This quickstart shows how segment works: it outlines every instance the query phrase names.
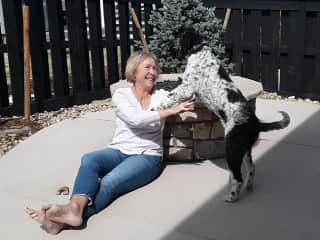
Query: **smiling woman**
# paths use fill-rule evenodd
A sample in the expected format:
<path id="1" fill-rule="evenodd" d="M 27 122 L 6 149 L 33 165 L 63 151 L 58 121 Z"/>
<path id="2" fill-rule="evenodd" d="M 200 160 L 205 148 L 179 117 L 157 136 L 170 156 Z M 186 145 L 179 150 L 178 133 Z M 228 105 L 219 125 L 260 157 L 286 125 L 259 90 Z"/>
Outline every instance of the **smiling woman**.
<path id="1" fill-rule="evenodd" d="M 128 62 L 126 72 L 126 77 L 128 81 L 133 83 L 132 92 L 139 102 L 143 110 L 147 110 L 150 104 L 151 100 L 151 96 L 153 92 L 154 85 L 159 73 L 157 61 L 156 57 L 151 53 L 137 53 L 132 55 L 130 60 Z"/>
<path id="2" fill-rule="evenodd" d="M 173 107 L 157 111 L 152 111 L 167 95 L 167 91 L 154 89 L 155 82 L 158 77 L 157 59 L 151 53 L 134 53 L 127 61 L 126 74 L 128 81 L 132 82 L 134 86 L 127 88 L 118 88 L 113 95 L 112 100 L 116 115 L 116 127 L 114 137 L 108 147 L 104 149 L 84 154 L 81 160 L 81 164 L 74 185 L 72 195 L 69 202 L 62 205 L 52 204 L 43 206 L 40 210 L 25 208 L 26 213 L 33 219 L 42 225 L 44 230 L 55 235 L 68 226 L 78 227 L 90 217 L 103 209 L 112 201 L 119 196 L 147 184 L 157 177 L 161 173 L 162 137 L 164 119 L 169 116 L 194 109 L 194 99 L 183 102 Z"/>
<path id="3" fill-rule="evenodd" d="M 132 82 L 132 83 L 135 82 L 135 74 L 137 73 L 139 65 L 145 60 L 147 59 L 149 60 L 153 60 L 155 65 L 154 65 L 156 72 L 158 78 L 159 68 L 157 59 L 153 53 L 138 52 L 134 52 L 130 57 L 127 63 L 125 73 L 127 81 Z"/>

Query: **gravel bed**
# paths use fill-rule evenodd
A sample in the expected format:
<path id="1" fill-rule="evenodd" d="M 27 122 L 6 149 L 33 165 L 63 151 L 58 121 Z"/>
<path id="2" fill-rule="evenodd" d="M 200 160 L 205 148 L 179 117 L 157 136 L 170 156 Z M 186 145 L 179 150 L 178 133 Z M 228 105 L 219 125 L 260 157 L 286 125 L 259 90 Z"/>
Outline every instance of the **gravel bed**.
<path id="1" fill-rule="evenodd" d="M 30 122 L 27 124 L 23 118 L 14 116 L 9 118 L 8 117 L 0 118 L 0 157 L 10 150 L 19 143 L 38 131 L 53 124 L 61 121 L 67 119 L 72 119 L 76 118 L 85 113 L 92 112 L 102 111 L 108 109 L 111 105 L 111 100 L 109 97 L 108 99 L 95 101 L 89 104 L 80 105 L 76 105 L 72 107 L 66 108 L 62 108 L 56 111 L 45 111 L 41 113 L 36 113 L 30 116 Z"/>
<path id="2" fill-rule="evenodd" d="M 75 106 L 68 108 L 62 108 L 56 111 L 37 113 L 33 114 L 30 118 L 29 124 L 26 124 L 24 120 L 18 117 L 4 118 L 0 118 L 0 158 L 7 152 L 19 143 L 38 131 L 53 124 L 61 121 L 67 119 L 71 119 L 76 118 L 85 113 L 89 112 L 93 112 L 102 111 L 108 109 L 111 105 L 111 100 L 109 97 L 108 99 L 95 101 L 89 104 Z M 293 96 L 287 97 L 282 97 L 276 93 L 264 92 L 257 98 L 266 99 L 296 101 L 306 102 L 312 104 L 319 104 L 319 101 L 314 101 L 307 99 L 297 98 Z"/>
<path id="3" fill-rule="evenodd" d="M 312 100 L 308 98 L 302 99 L 304 98 L 298 98 L 294 96 L 284 97 L 279 95 L 275 92 L 264 92 L 257 97 L 263 99 L 264 99 L 281 100 L 279 99 L 284 100 L 298 102 L 303 102 L 315 104 L 319 104 L 319 101 L 316 100 Z"/>

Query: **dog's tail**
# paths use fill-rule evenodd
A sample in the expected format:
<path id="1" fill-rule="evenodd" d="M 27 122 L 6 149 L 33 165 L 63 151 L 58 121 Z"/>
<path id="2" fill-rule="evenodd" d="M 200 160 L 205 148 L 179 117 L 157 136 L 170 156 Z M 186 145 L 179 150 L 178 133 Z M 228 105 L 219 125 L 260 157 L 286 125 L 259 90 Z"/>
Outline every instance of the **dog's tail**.
<path id="1" fill-rule="evenodd" d="M 282 120 L 274 122 L 268 123 L 260 123 L 259 128 L 260 126 L 260 131 L 266 132 L 269 131 L 273 130 L 282 129 L 288 126 L 290 122 L 290 118 L 288 114 L 287 113 L 283 111 L 279 111 L 282 115 L 283 116 Z"/>

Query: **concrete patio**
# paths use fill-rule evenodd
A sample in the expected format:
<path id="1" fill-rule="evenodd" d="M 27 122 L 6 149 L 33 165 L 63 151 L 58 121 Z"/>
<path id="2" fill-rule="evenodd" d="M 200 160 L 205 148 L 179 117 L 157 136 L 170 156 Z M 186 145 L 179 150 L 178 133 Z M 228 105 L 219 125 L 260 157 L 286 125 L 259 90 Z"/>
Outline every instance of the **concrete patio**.
<path id="1" fill-rule="evenodd" d="M 286 240 L 319 240 L 320 230 L 320 213 L 319 209 L 320 195 L 318 184 L 320 176 L 320 164 L 319 160 L 320 150 L 320 106 L 301 102 L 266 100 L 257 99 L 257 114 L 262 120 L 271 121 L 279 119 L 278 110 L 285 110 L 291 115 L 292 124 L 284 130 L 265 133 L 261 134 L 258 144 L 254 148 L 253 154 L 257 169 L 257 173 L 254 191 L 243 195 L 239 202 L 232 204 L 225 203 L 222 199 L 228 188 L 228 173 L 222 160 L 206 161 L 196 164 L 167 164 L 161 176 L 149 185 L 121 197 L 99 214 L 91 218 L 83 230 L 66 230 L 56 236 L 49 235 L 25 214 L 23 210 L 25 206 L 38 208 L 43 204 L 50 202 L 62 203 L 68 201 L 68 196 L 59 196 L 55 194 L 58 187 L 65 185 L 72 186 L 81 155 L 86 152 L 105 147 L 111 139 L 114 128 L 114 113 L 112 109 L 102 112 L 87 114 L 83 117 L 58 123 L 40 131 L 20 144 L 0 159 L 0 184 L 1 204 L 0 235 L 1 239 L 33 240 L 38 239 L 109 239 L 122 240 L 126 239 L 149 240 L 200 240 L 204 239 L 227 240 L 264 240 L 277 239 Z"/>

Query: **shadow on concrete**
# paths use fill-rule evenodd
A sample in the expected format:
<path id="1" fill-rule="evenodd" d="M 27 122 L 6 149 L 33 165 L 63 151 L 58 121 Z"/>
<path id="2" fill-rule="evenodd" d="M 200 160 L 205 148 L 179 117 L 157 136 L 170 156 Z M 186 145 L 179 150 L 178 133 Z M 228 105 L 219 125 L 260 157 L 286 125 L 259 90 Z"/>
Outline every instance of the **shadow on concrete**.
<path id="1" fill-rule="evenodd" d="M 177 239 L 173 236 L 175 232 L 183 232 L 199 239 L 234 240 L 260 240 L 281 239 L 300 240 L 304 239 L 313 240 L 319 239 L 320 233 L 320 213 L 319 209 L 320 195 L 319 187 L 320 175 L 320 132 L 319 128 L 320 118 L 320 112 L 316 112 L 309 118 L 286 136 L 277 142 L 276 138 L 272 143 L 262 136 L 256 148 L 268 149 L 259 156 L 255 156 L 255 149 L 253 153 L 257 170 L 254 190 L 249 194 L 244 194 L 238 202 L 232 204 L 222 201 L 223 196 L 229 190 L 227 185 L 219 192 L 213 196 L 203 205 L 197 209 L 187 218 L 164 236 L 160 239 L 165 240 Z M 225 168 L 221 161 L 217 161 L 217 165 Z M 275 132 L 272 136 L 279 134 Z"/>

